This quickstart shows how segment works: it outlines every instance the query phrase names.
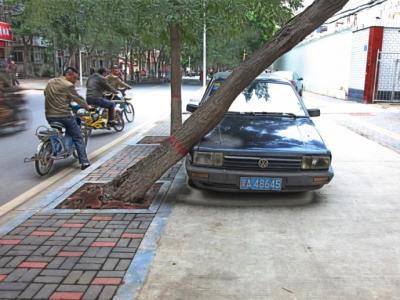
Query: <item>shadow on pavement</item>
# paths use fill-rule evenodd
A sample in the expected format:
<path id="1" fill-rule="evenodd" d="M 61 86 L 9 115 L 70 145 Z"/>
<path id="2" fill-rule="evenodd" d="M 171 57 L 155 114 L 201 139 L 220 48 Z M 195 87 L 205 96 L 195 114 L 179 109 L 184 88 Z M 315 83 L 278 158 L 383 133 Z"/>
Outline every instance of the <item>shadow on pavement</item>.
<path id="1" fill-rule="evenodd" d="M 183 183 L 177 192 L 177 196 L 175 202 L 179 202 L 194 205 L 215 206 L 238 207 L 279 207 L 302 206 L 319 203 L 318 194 L 312 191 L 308 192 L 286 193 L 255 193 L 251 194 L 247 193 L 233 193 L 219 192 L 205 191 L 191 187 Z"/>

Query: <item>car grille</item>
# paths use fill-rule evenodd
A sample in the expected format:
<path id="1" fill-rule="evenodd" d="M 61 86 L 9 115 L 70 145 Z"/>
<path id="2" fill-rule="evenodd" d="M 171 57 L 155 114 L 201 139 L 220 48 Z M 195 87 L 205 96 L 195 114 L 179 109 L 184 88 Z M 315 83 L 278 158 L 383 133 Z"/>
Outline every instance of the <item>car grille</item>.
<path id="1" fill-rule="evenodd" d="M 254 157 L 232 156 L 224 156 L 224 165 L 223 165 L 225 169 L 240 170 L 270 171 L 278 171 L 276 172 L 285 171 L 294 171 L 301 170 L 302 159 L 298 157 L 275 157 L 271 156 L 265 157 Z M 267 167 L 261 168 L 258 163 L 260 159 L 267 159 L 268 163 Z"/>

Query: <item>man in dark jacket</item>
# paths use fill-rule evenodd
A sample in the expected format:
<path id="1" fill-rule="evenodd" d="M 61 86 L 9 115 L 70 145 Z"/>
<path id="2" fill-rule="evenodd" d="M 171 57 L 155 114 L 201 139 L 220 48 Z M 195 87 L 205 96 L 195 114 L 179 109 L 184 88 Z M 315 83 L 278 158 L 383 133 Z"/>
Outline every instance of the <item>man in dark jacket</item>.
<path id="1" fill-rule="evenodd" d="M 64 72 L 64 76 L 57 78 L 51 79 L 48 83 L 44 91 L 45 99 L 45 112 L 46 118 L 49 123 L 56 122 L 62 123 L 66 127 L 66 131 L 72 138 L 78 154 L 78 158 L 81 165 L 81 169 L 83 170 L 90 166 L 86 151 L 86 146 L 84 142 L 81 130 L 74 117 L 71 110 L 70 104 L 72 101 L 76 102 L 81 106 L 87 109 L 92 109 L 86 102 L 84 98 L 79 95 L 75 89 L 74 85 L 78 77 L 78 71 L 72 67 L 68 67 Z"/>
<path id="2" fill-rule="evenodd" d="M 115 104 L 111 101 L 104 98 L 104 93 L 112 93 L 116 94 L 119 92 L 110 85 L 105 77 L 107 74 L 107 70 L 104 68 L 100 68 L 97 73 L 90 75 L 87 81 L 87 90 L 86 99 L 88 104 L 102 107 L 108 109 L 108 121 L 110 125 L 114 125 L 114 112 Z"/>

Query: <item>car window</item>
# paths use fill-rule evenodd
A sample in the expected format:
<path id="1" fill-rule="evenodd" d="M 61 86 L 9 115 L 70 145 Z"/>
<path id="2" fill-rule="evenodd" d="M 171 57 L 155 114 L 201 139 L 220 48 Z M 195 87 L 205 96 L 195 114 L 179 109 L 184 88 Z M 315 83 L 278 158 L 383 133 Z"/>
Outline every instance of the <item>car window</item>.
<path id="1" fill-rule="evenodd" d="M 289 71 L 277 71 L 272 73 L 273 74 L 279 77 L 284 78 L 288 80 L 292 80 L 293 78 L 293 73 Z"/>
<path id="2" fill-rule="evenodd" d="M 258 113 L 285 113 L 294 114 L 297 116 L 305 116 L 306 114 L 301 103 L 295 93 L 291 85 L 284 83 L 280 83 L 276 81 L 256 80 L 234 100 L 228 111 L 230 112 L 245 113 L 257 112 Z M 222 83 L 222 81 L 215 81 L 209 88 L 207 97 L 200 103 L 203 104 L 210 96 L 214 95 Z"/>

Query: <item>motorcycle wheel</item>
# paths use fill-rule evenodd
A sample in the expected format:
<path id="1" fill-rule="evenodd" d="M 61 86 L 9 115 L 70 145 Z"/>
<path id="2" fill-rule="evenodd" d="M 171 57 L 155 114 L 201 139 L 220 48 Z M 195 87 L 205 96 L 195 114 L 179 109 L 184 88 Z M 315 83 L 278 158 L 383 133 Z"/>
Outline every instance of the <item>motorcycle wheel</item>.
<path id="1" fill-rule="evenodd" d="M 123 120 L 122 112 L 119 111 L 115 113 L 115 125 L 114 123 L 113 127 L 116 132 L 119 132 L 123 130 L 125 125 L 124 118 Z"/>
<path id="2" fill-rule="evenodd" d="M 125 104 L 124 115 L 125 117 L 128 122 L 133 122 L 134 118 L 134 115 L 135 113 L 133 105 L 131 103 L 127 103 Z"/>
<path id="3" fill-rule="evenodd" d="M 35 161 L 35 169 L 37 173 L 41 176 L 43 176 L 47 175 L 50 171 L 52 167 L 54 160 L 55 159 L 51 158 L 52 154 L 52 147 L 50 141 L 45 141 L 47 142 L 42 143 L 37 153 L 37 158 Z"/>

